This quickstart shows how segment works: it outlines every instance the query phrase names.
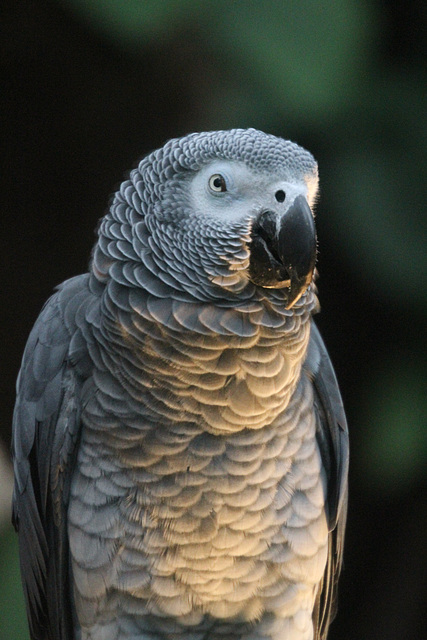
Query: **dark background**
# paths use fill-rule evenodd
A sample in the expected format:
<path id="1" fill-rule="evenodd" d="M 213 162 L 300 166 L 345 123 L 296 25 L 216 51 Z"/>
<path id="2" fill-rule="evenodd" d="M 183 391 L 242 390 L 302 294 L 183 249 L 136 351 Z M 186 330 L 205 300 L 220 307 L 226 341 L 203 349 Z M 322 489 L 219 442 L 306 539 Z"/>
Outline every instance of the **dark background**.
<path id="1" fill-rule="evenodd" d="M 86 270 L 97 221 L 105 210 L 110 194 L 139 158 L 168 139 L 196 130 L 252 126 L 295 140 L 309 149 L 319 161 L 321 194 L 317 210 L 321 312 L 318 321 L 336 368 L 350 423 L 352 452 L 348 529 L 338 617 L 331 629 L 330 640 L 426 639 L 427 549 L 426 468 L 427 464 L 426 337 L 427 286 L 426 215 L 426 3 L 422 0 L 253 1 L 138 0 L 80 0 L 28 2 L 5 0 L 1 9 L 1 87 L 0 110 L 3 131 L 1 229 L 2 326 L 0 443 L 7 452 L 16 376 L 26 339 L 40 308 L 58 282 Z M 0 523 L 0 640 L 25 640 L 27 633 L 18 573 L 16 542 L 5 508 Z M 11 492 L 6 469 L 2 471 L 0 493 L 7 504 Z"/>

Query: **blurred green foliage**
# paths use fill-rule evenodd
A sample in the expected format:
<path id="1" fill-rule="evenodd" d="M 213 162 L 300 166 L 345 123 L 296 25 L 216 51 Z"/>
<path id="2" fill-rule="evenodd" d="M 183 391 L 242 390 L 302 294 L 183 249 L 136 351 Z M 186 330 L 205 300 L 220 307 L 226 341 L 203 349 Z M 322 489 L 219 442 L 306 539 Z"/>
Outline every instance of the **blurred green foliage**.
<path id="1" fill-rule="evenodd" d="M 427 398 L 425 382 L 425 364 L 417 357 L 401 354 L 400 357 L 390 358 L 383 362 L 381 367 L 368 374 L 366 384 L 366 394 L 361 401 L 360 421 L 357 425 L 361 432 L 362 445 L 353 458 L 353 463 L 358 466 L 359 476 L 367 485 L 386 494 L 404 493 L 422 483 L 426 473 L 427 449 L 427 430 L 425 426 L 425 417 L 427 413 Z"/>
<path id="2" fill-rule="evenodd" d="M 0 640 L 27 640 L 29 637 L 25 611 L 24 599 L 19 572 L 18 547 L 17 537 L 11 525 L 6 526 L 0 526 L 0 557 L 1 577 L 0 600 Z"/>
<path id="3" fill-rule="evenodd" d="M 122 47 L 143 53 L 146 48 L 160 41 L 165 42 L 193 30 L 204 40 L 205 51 L 214 55 L 225 73 L 232 68 L 234 76 L 234 93 L 241 93 L 239 117 L 243 119 L 256 113 L 258 121 L 266 123 L 269 113 L 278 119 L 284 116 L 280 104 L 291 118 L 317 121 L 335 114 L 357 94 L 367 70 L 375 30 L 371 5 L 355 0 L 325 0 L 320 3 L 315 0 L 204 0 L 98 0 L 63 0 L 91 24 Z"/>

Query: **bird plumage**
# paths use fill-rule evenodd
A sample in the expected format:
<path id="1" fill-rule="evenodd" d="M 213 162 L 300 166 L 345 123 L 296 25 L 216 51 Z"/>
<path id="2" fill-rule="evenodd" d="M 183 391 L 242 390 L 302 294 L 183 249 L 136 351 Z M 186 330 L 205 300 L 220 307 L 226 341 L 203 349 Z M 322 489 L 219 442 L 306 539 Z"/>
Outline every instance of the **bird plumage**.
<path id="1" fill-rule="evenodd" d="M 275 273 L 283 274 L 274 286 L 254 284 L 251 278 L 251 254 L 256 216 L 268 209 L 281 220 L 299 196 L 314 204 L 318 170 L 311 155 L 294 144 L 250 129 L 192 135 L 172 141 L 143 160 L 122 185 L 100 227 L 89 274 L 66 281 L 46 304 L 28 340 L 17 387 L 13 445 L 15 469 L 14 520 L 19 532 L 21 567 L 32 640 L 164 638 L 322 639 L 327 636 L 341 564 L 346 505 L 348 450 L 347 428 L 336 379 L 325 348 L 310 315 L 318 308 L 314 285 L 304 285 L 289 306 L 292 267 L 263 233 L 261 246 Z M 301 222 L 288 233 L 300 233 Z"/>

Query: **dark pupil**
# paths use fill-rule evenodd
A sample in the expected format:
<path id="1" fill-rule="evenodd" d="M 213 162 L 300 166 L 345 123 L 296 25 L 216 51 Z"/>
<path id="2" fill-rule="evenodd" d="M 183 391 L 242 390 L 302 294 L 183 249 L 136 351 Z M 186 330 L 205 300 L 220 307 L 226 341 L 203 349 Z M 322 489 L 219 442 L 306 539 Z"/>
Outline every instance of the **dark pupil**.
<path id="1" fill-rule="evenodd" d="M 278 190 L 275 195 L 276 200 L 281 203 L 285 201 L 286 196 L 285 192 L 282 190 Z"/>
<path id="2" fill-rule="evenodd" d="M 213 182 L 215 188 L 222 188 L 223 186 L 223 181 L 221 177 L 216 177 Z"/>

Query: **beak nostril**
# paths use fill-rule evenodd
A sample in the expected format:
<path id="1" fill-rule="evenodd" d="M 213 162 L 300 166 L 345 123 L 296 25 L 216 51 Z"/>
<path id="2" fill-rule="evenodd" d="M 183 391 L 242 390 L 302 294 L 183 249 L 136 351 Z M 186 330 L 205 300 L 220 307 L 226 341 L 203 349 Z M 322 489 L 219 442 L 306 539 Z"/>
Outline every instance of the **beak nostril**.
<path id="1" fill-rule="evenodd" d="M 275 197 L 277 202 L 282 203 L 284 202 L 286 197 L 286 193 L 282 190 L 278 190 L 275 194 Z"/>

